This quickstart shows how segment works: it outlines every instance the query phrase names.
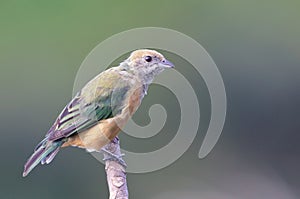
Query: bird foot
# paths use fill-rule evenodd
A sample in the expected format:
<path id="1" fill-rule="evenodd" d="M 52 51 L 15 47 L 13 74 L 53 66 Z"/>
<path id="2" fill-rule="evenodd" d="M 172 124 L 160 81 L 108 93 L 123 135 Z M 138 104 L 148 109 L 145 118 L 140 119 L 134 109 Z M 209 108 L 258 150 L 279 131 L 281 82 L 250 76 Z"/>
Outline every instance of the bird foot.
<path id="1" fill-rule="evenodd" d="M 101 150 L 104 154 L 104 159 L 102 160 L 106 161 L 108 160 L 112 161 L 116 161 L 117 162 L 126 168 L 127 168 L 127 166 L 125 162 L 122 158 L 124 155 L 125 154 L 120 154 L 120 156 L 117 155 L 109 151 L 104 148 L 101 149 Z"/>

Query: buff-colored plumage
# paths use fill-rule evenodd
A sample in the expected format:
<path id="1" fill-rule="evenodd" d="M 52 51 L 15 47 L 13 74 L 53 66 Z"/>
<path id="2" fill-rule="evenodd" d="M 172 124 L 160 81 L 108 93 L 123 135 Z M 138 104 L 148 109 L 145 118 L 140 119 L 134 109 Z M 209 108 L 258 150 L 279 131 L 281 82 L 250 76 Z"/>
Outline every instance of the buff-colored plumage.
<path id="1" fill-rule="evenodd" d="M 135 51 L 131 54 L 129 58 L 116 67 L 111 68 L 101 73 L 85 85 L 82 89 L 63 110 L 48 132 L 45 137 L 36 148 L 34 152 L 25 165 L 23 176 L 26 176 L 38 163 L 46 164 L 50 163 L 58 152 L 61 147 L 74 146 L 84 148 L 90 151 L 100 151 L 102 147 L 111 141 L 119 132 L 139 106 L 147 90 L 149 84 L 153 81 L 154 77 L 165 69 L 173 67 L 172 63 L 167 60 L 159 53 L 153 50 L 144 49 Z"/>

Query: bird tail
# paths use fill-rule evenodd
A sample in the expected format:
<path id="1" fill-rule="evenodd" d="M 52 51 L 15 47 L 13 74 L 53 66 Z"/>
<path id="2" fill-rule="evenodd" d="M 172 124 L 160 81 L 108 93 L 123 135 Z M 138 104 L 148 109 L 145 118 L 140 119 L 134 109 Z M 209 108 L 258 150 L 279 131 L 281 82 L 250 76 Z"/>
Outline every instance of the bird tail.
<path id="1" fill-rule="evenodd" d="M 48 141 L 46 137 L 45 139 L 40 142 L 35 149 L 34 153 L 31 156 L 27 161 L 24 167 L 23 177 L 27 176 L 30 171 L 36 167 L 39 163 L 44 164 L 49 164 L 53 159 L 58 152 L 61 146 L 64 142 L 64 140 L 52 141 Z"/>

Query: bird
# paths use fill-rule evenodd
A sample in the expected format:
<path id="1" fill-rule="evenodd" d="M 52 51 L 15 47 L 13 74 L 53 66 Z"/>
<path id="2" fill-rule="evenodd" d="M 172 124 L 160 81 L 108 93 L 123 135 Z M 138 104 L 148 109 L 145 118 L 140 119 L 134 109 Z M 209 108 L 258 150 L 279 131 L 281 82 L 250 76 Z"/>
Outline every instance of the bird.
<path id="1" fill-rule="evenodd" d="M 132 52 L 128 58 L 119 64 L 119 66 L 112 67 L 100 73 L 86 84 L 72 99 L 63 109 L 41 142 L 35 148 L 33 153 L 24 165 L 23 177 L 27 176 L 39 163 L 44 164 L 49 164 L 63 147 L 77 147 L 85 149 L 89 152 L 99 152 L 102 148 L 116 137 L 129 119 L 136 111 L 140 105 L 142 100 L 147 93 L 148 88 L 156 76 L 166 69 L 170 68 L 174 68 L 174 64 L 168 60 L 160 53 L 154 50 L 148 49 L 139 49 Z"/>

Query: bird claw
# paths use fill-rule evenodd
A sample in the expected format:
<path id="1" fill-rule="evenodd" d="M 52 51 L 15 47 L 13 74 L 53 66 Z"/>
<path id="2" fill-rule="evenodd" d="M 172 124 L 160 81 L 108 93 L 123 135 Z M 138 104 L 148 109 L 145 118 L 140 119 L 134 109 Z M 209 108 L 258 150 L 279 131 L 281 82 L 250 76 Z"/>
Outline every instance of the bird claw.
<path id="1" fill-rule="evenodd" d="M 114 154 L 111 152 L 103 148 L 100 150 L 107 155 L 104 155 L 104 159 L 102 160 L 106 161 L 108 160 L 112 161 L 116 161 L 117 162 L 126 168 L 127 168 L 127 166 L 125 162 L 122 158 L 125 154 L 120 154 L 122 155 L 118 156 L 115 154 Z"/>

